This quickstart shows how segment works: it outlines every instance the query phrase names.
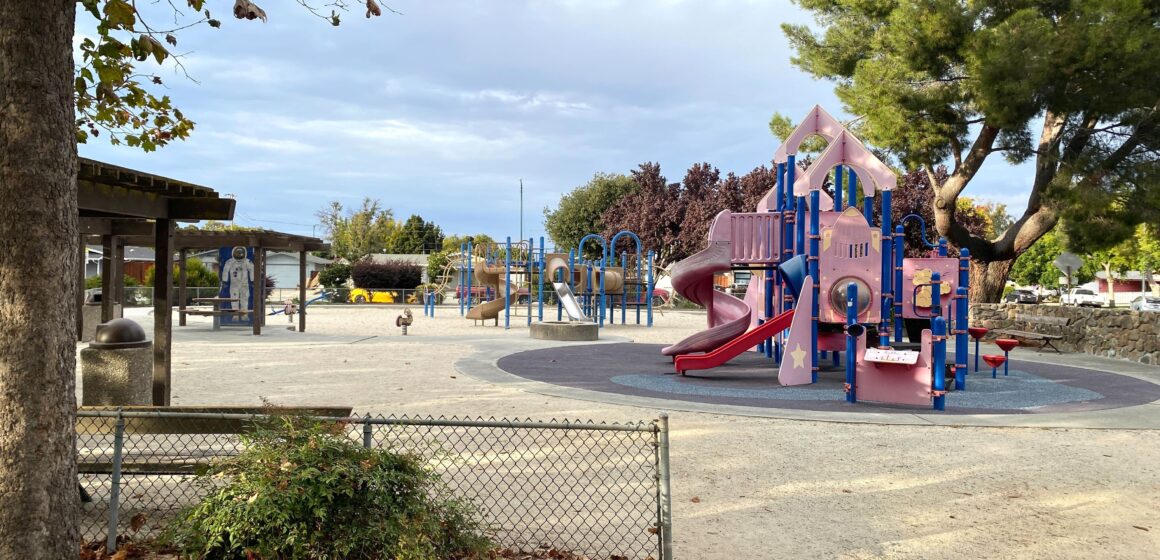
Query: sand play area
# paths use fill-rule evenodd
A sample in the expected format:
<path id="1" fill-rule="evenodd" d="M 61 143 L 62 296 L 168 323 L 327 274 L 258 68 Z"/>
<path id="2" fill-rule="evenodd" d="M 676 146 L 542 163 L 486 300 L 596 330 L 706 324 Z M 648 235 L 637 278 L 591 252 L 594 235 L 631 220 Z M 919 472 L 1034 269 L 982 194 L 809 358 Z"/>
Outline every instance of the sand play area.
<path id="1" fill-rule="evenodd" d="M 311 306 L 306 333 L 285 330 L 286 318 L 272 316 L 262 337 L 253 337 L 248 329 L 211 330 L 208 318 L 190 318 L 189 326 L 173 328 L 173 405 L 259 404 L 262 398 L 284 405 L 346 404 L 363 413 L 615 421 L 652 420 L 662 409 L 670 414 L 675 557 L 688 559 L 811 558 L 1160 558 L 1160 404 L 1155 400 L 1107 410 L 1062 410 L 1054 414 L 956 415 L 875 410 L 872 406 L 851 410 L 804 410 L 731 406 L 641 394 L 615 394 L 514 376 L 496 366 L 505 356 L 567 344 L 530 340 L 524 316 L 512 317 L 512 328 L 477 326 L 459 316 L 458 307 L 440 307 L 432 320 L 414 306 L 415 321 L 405 338 L 393 324 L 401 306 Z M 654 328 L 614 325 L 601 330 L 602 342 L 668 344 L 704 327 L 704 312 L 668 311 L 657 314 Z M 1026 349 L 1015 359 L 1039 360 L 1048 371 L 1052 363 L 1117 371 L 1137 382 L 1160 383 L 1160 369 L 1075 355 L 1047 356 Z M 600 362 L 601 346 L 570 354 L 565 366 L 583 378 L 589 361 Z M 125 314 L 150 330 L 148 310 L 130 309 Z"/>

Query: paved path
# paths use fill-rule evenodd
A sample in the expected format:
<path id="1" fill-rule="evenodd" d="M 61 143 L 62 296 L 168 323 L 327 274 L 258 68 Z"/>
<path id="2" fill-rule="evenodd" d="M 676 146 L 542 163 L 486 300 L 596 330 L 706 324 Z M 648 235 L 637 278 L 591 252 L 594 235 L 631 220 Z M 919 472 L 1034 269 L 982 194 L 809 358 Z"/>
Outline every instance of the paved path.
<path id="1" fill-rule="evenodd" d="M 993 380 L 985 370 L 969 375 L 968 391 L 949 394 L 947 413 L 864 403 L 852 405 L 843 402 L 841 371 L 823 372 L 820 384 L 800 388 L 778 387 L 774 372 L 755 355 L 740 357 L 737 364 L 685 378 L 664 374 L 672 370 L 668 360 L 660 356 L 656 345 L 628 344 L 618 339 L 605 339 L 599 347 L 590 343 L 528 344 L 526 349 L 483 349 L 455 364 L 461 373 L 533 393 L 604 403 L 698 412 L 835 422 L 928 425 L 1144 429 L 1160 429 L 1160 368 L 1084 355 L 1044 353 L 1018 348 L 1012 355 L 1012 377 Z M 981 353 L 1001 352 L 995 347 L 982 346 Z"/>

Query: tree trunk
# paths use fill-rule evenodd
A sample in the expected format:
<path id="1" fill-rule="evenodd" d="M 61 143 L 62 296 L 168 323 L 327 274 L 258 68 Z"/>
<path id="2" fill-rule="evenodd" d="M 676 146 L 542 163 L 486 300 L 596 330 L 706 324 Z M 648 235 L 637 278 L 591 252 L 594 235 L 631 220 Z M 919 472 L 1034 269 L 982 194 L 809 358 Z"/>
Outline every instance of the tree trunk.
<path id="1" fill-rule="evenodd" d="M 970 276 L 971 283 L 969 297 L 971 302 L 986 303 L 997 303 L 1001 301 L 1006 282 L 1015 259 L 984 262 L 972 260 Z"/>
<path id="2" fill-rule="evenodd" d="M 78 287 L 78 246 L 72 43 L 76 0 L 0 0 L 0 337 L 0 558 L 76 558 L 79 550 L 78 516 L 79 506 L 74 449 L 76 298 Z"/>

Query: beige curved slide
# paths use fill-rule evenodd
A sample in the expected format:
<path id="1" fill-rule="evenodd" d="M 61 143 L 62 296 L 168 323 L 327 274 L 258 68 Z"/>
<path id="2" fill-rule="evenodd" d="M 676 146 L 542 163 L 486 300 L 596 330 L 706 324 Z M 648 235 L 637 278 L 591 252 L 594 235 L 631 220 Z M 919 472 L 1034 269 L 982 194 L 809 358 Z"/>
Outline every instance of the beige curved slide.
<path id="1" fill-rule="evenodd" d="M 501 265 L 489 265 L 480 258 L 474 265 L 474 271 L 473 275 L 478 285 L 495 287 L 496 293 L 502 295 L 496 299 L 484 302 L 469 309 L 465 318 L 472 320 L 486 320 L 497 319 L 505 306 L 505 299 L 500 291 L 500 286 L 505 283 L 505 268 Z M 516 296 L 518 289 L 515 283 L 509 283 L 507 295 L 512 299 Z"/>

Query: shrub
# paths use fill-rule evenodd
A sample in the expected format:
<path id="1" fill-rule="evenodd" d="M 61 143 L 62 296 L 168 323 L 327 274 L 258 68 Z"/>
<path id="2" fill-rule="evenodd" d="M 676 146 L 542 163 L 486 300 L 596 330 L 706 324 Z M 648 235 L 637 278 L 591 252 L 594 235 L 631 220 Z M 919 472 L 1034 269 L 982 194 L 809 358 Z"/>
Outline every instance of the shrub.
<path id="1" fill-rule="evenodd" d="M 85 277 L 85 289 L 101 288 L 101 279 L 100 275 Z M 135 287 L 140 285 L 136 278 L 128 275 L 123 275 L 123 283 L 125 287 Z"/>
<path id="2" fill-rule="evenodd" d="M 346 427 L 341 424 L 323 424 L 308 418 L 283 416 L 243 436 L 244 449 L 240 455 L 214 465 L 198 479 L 211 491 L 200 504 L 182 511 L 161 539 L 193 558 L 418 559 L 481 558 L 490 547 L 469 508 L 447 496 L 438 476 L 426 469 L 422 457 L 386 449 L 366 448 L 346 436 Z"/>
<path id="3" fill-rule="evenodd" d="M 191 258 L 186 260 L 186 287 L 218 287 L 220 283 L 218 275 L 200 260 L 195 258 Z M 143 285 L 151 287 L 154 286 L 155 276 L 155 267 L 150 269 L 146 272 Z M 179 274 L 178 266 L 174 264 L 172 273 L 173 285 L 177 285 Z"/>
<path id="4" fill-rule="evenodd" d="M 351 275 L 356 287 L 368 289 L 414 289 L 422 282 L 422 267 L 413 263 L 399 260 L 391 260 L 381 263 L 374 263 L 366 261 L 360 262 L 353 266 Z"/>
<path id="5" fill-rule="evenodd" d="M 352 268 L 349 264 L 337 263 L 333 263 L 328 266 L 319 273 L 319 281 L 322 286 L 328 289 L 333 289 L 341 287 L 345 287 L 351 276 Z"/>

